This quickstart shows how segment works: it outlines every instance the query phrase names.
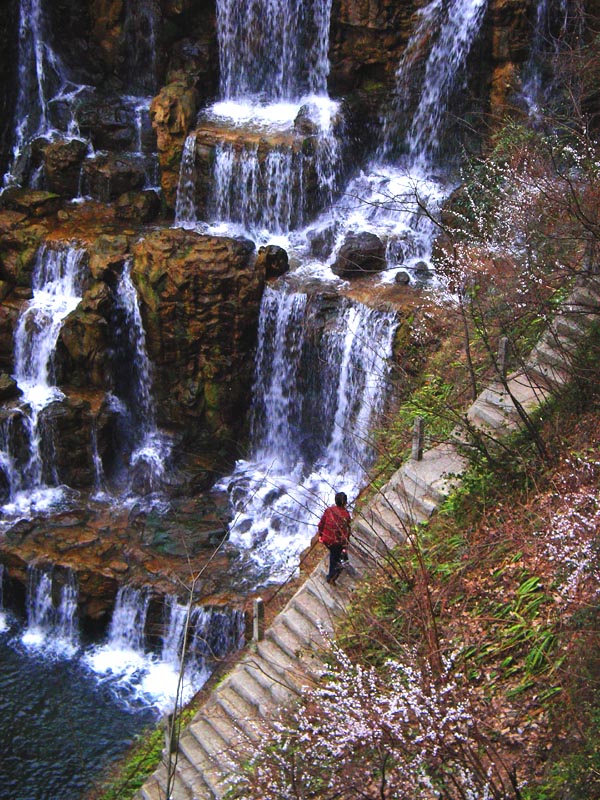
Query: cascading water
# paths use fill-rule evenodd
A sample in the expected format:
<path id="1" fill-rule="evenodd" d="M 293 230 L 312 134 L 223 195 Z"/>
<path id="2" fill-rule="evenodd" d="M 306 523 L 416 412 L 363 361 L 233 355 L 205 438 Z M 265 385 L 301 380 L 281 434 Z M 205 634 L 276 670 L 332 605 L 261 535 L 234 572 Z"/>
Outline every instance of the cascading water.
<path id="1" fill-rule="evenodd" d="M 159 714 L 172 711 L 175 702 L 186 702 L 200 689 L 213 670 L 217 660 L 243 645 L 244 613 L 233 609 L 195 608 L 191 611 L 175 597 L 165 596 L 165 614 L 157 652 L 146 648 L 150 593 L 125 586 L 119 591 L 105 645 L 85 645 L 77 626 L 77 587 L 74 575 L 62 568 L 30 569 L 27 597 L 27 628 L 19 632 L 16 615 L 4 615 L 1 590 L 4 568 L 0 563 L 0 681 L 3 690 L 0 705 L 4 717 L 13 723 L 0 726 L 2 794 L 18 800 L 35 797 L 83 797 L 104 766 L 130 746 L 133 737 L 156 720 Z M 184 630 L 190 619 L 183 685 L 177 697 Z"/>
<path id="2" fill-rule="evenodd" d="M 340 143 L 333 129 L 340 126 L 338 105 L 327 98 L 328 40 L 331 0 L 292 0 L 291 4 L 282 0 L 254 0 L 249 4 L 240 0 L 218 0 L 217 5 L 217 25 L 221 72 L 220 101 L 205 112 L 200 119 L 245 131 L 246 140 L 233 144 L 229 142 L 216 144 L 211 193 L 208 205 L 208 220 L 217 232 L 223 224 L 237 226 L 262 241 L 300 226 L 307 214 L 332 201 L 337 190 L 342 159 Z M 195 181 L 193 177 L 193 139 L 188 137 L 182 160 L 177 202 L 176 223 L 190 226 L 198 222 L 194 201 Z M 309 200 L 304 193 L 306 171 L 311 171 L 318 189 Z M 310 154 L 303 151 L 303 141 L 308 125 L 313 141 Z"/>
<path id="3" fill-rule="evenodd" d="M 128 261 L 124 268 L 116 290 L 116 311 L 119 322 L 116 337 L 119 344 L 119 367 L 117 371 L 114 407 L 120 411 L 124 429 L 124 439 L 130 442 L 128 480 L 134 492 L 139 490 L 146 495 L 156 492 L 163 486 L 166 464 L 170 454 L 170 442 L 157 428 L 155 407 L 152 395 L 152 368 L 146 349 L 146 339 L 136 290 L 131 278 L 131 265 Z"/>
<path id="4" fill-rule="evenodd" d="M 476 36 L 480 30 L 488 0 L 455 0 L 445 7 L 445 13 L 438 36 L 429 54 L 424 74 L 419 103 L 413 117 L 407 139 L 410 158 L 414 165 L 426 169 L 439 151 L 441 137 L 449 100 L 457 86 L 457 80 L 463 72 L 467 57 L 470 52 Z"/>
<path id="5" fill-rule="evenodd" d="M 8 622 L 6 616 L 4 605 L 4 581 L 5 569 L 4 565 L 0 563 L 0 634 L 6 631 L 8 627 Z"/>
<path id="6" fill-rule="evenodd" d="M 291 148 L 270 150 L 261 165 L 256 147 L 249 147 L 238 153 L 229 145 L 219 145 L 215 155 L 212 219 L 239 223 L 245 230 L 257 231 L 263 228 L 273 234 L 285 233 L 302 221 L 302 190 L 291 191 L 290 181 L 292 177 L 302 187 L 303 154 L 295 153 Z M 246 187 L 241 197 L 236 194 L 236 187 Z M 267 198 L 267 204 L 262 205 L 261 198 Z"/>
<path id="7" fill-rule="evenodd" d="M 48 444 L 41 422 L 41 412 L 52 402 L 60 400 L 65 396 L 53 382 L 53 359 L 60 331 L 66 318 L 78 305 L 82 296 L 82 286 L 86 272 L 85 251 L 72 247 L 51 248 L 45 246 L 39 250 L 33 274 L 33 297 L 20 315 L 15 332 L 15 379 L 22 393 L 20 409 L 4 420 L 0 428 L 0 465 L 4 466 L 9 488 L 9 501 L 3 508 L 9 514 L 26 510 L 42 510 L 62 499 L 64 493 L 57 488 L 51 458 L 47 458 Z M 25 460 L 19 452 L 23 438 L 28 442 L 29 454 Z M 15 435 L 14 427 L 19 427 L 20 437 Z"/>
<path id="8" fill-rule="evenodd" d="M 196 192 L 196 147 L 197 135 L 195 131 L 186 137 L 181 161 L 176 199 L 175 217 L 174 224 L 179 227 L 193 227 L 197 224 L 196 202 L 195 198 Z"/>
<path id="9" fill-rule="evenodd" d="M 22 638 L 23 643 L 30 647 L 40 648 L 65 657 L 72 656 L 79 646 L 77 611 L 78 589 L 74 574 L 70 571 L 66 571 L 62 581 L 57 582 L 54 573 L 29 566 L 28 571 L 27 610 L 27 628 Z M 58 602 L 53 601 L 57 594 Z"/>
<path id="10" fill-rule="evenodd" d="M 296 100 L 308 94 L 324 95 L 327 91 L 329 24 L 332 0 L 217 0 L 217 28 L 218 32 L 222 99 L 248 102 L 248 98 L 256 98 L 263 103 Z"/>
<path id="11" fill-rule="evenodd" d="M 52 48 L 47 29 L 47 17 L 44 10 L 45 0 L 19 0 L 19 11 L 18 92 L 15 111 L 15 125 L 12 160 L 4 179 L 4 186 L 29 180 L 29 146 L 34 139 L 43 136 L 51 137 L 58 133 L 74 139 L 80 135 L 72 111 L 73 101 L 85 87 L 74 83 L 69 80 L 64 66 L 58 54 Z"/>
<path id="12" fill-rule="evenodd" d="M 538 0 L 537 5 L 529 58 L 525 66 L 521 92 L 521 102 L 532 120 L 539 121 L 540 116 L 552 93 L 554 83 L 547 74 L 550 60 L 559 53 L 570 21 L 569 4 L 564 0 Z"/>
<path id="13" fill-rule="evenodd" d="M 111 682 L 116 692 L 143 702 L 149 702 L 162 711 L 171 711 L 175 702 L 186 703 L 202 686 L 214 668 L 215 656 L 224 656 L 243 644 L 243 613 L 225 608 L 220 614 L 211 609 L 197 608 L 191 609 L 173 596 L 165 596 L 161 644 L 158 652 L 153 652 L 147 648 L 146 626 L 151 597 L 148 592 L 130 587 L 121 587 L 117 596 L 106 642 L 89 650 L 84 657 L 86 663 L 95 674 Z M 211 643 L 210 647 L 199 645 L 202 641 Z M 183 647 L 187 638 L 187 648 Z"/>
<path id="14" fill-rule="evenodd" d="M 333 490 L 355 495 L 373 461 L 369 430 L 383 403 L 396 316 L 341 300 L 335 320 L 325 324 L 327 300 L 268 287 L 264 294 L 259 333 L 250 458 L 237 463 L 235 473 L 220 485 L 228 487 L 235 515 L 230 531 L 230 540 L 247 551 L 259 569 L 265 570 L 260 578 L 276 581 L 285 577 L 296 567 L 298 556 L 310 541 L 324 502 L 330 501 Z"/>
<path id="15" fill-rule="evenodd" d="M 439 0 L 431 0 L 419 13 L 417 22 L 396 73 L 397 94 L 383 125 L 383 136 L 373 162 L 346 187 L 342 199 L 330 213 L 326 213 L 303 234 L 326 229 L 334 232 L 335 244 L 325 266 L 331 267 L 348 233 L 359 231 L 374 233 L 385 241 L 387 270 L 382 274 L 381 282 L 392 282 L 400 269 L 412 276 L 422 273 L 431 278 L 431 244 L 437 229 L 434 220 L 442 203 L 452 188 L 431 175 L 442 171 L 436 160 L 443 138 L 449 102 L 463 77 L 466 60 L 478 36 L 488 0 L 452 0 L 447 5 Z M 423 42 L 432 42 L 427 58 L 423 58 Z"/>
<path id="16" fill-rule="evenodd" d="M 245 617 L 244 612 L 233 609 L 221 609 L 213 607 L 200 607 L 193 610 L 192 621 L 192 633 L 189 648 L 190 653 L 201 669 L 211 671 L 219 660 L 240 649 L 244 645 Z"/>
<path id="17" fill-rule="evenodd" d="M 141 95 L 151 95 L 156 92 L 158 71 L 156 55 L 158 51 L 157 45 L 160 10 L 157 0 L 129 0 L 125 5 L 125 21 L 124 30 L 128 45 L 126 58 L 127 62 L 128 84 L 133 91 Z"/>

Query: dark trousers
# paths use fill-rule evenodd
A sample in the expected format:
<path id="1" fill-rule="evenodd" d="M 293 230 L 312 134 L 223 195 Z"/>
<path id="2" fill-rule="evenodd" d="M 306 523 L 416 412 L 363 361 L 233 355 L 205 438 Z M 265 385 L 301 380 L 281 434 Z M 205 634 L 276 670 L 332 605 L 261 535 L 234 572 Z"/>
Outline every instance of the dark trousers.
<path id="1" fill-rule="evenodd" d="M 335 581 L 341 571 L 342 553 L 344 548 L 344 544 L 334 544 L 329 546 L 330 559 L 329 560 L 329 571 L 327 577 L 327 581 Z"/>

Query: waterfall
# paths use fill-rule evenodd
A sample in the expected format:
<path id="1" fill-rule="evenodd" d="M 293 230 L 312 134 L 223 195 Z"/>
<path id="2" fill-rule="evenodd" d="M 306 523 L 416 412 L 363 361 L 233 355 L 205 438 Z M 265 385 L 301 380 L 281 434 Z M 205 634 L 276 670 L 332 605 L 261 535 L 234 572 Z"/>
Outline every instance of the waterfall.
<path id="1" fill-rule="evenodd" d="M 164 597 L 163 622 L 159 651 L 155 653 L 147 649 L 145 632 L 151 596 L 148 591 L 125 586 L 119 589 L 106 641 L 103 645 L 92 647 L 85 657 L 86 664 L 101 678 L 111 681 L 116 691 L 144 702 L 149 702 L 163 711 L 170 711 L 176 701 L 186 703 L 200 689 L 213 670 L 215 657 L 223 657 L 232 650 L 240 647 L 243 641 L 243 615 L 238 612 L 226 609 L 218 613 L 210 609 L 196 608 L 191 610 L 175 596 Z M 189 626 L 187 652 L 183 652 L 184 639 L 188 622 Z"/>
<path id="2" fill-rule="evenodd" d="M 124 651 L 136 654 L 143 654 L 145 650 L 145 625 L 150 596 L 148 592 L 128 586 L 122 586 L 118 591 L 108 633 L 108 647 L 115 651 Z"/>
<path id="3" fill-rule="evenodd" d="M 451 97 L 474 41 L 480 29 L 488 0 L 455 0 L 446 7 L 447 18 L 443 21 L 439 34 L 431 50 L 427 61 L 419 104 L 413 118 L 408 135 L 408 148 L 413 162 L 427 165 L 439 149 L 443 123 L 448 107 L 448 102 Z"/>
<path id="4" fill-rule="evenodd" d="M 4 603 L 4 592 L 5 570 L 5 566 L 0 562 L 0 633 L 2 633 L 8 629 L 8 624 L 5 612 Z"/>
<path id="5" fill-rule="evenodd" d="M 28 570 L 27 605 L 27 628 L 21 639 L 25 645 L 62 655 L 72 656 L 78 646 L 78 632 L 77 611 L 78 591 L 75 576 L 70 570 L 66 572 L 66 581 L 56 581 L 56 574 L 53 570 L 49 572 L 29 565 Z M 58 602 L 53 598 L 58 597 Z"/>
<path id="6" fill-rule="evenodd" d="M 51 248 L 44 246 L 39 250 L 33 274 L 33 298 L 27 303 L 18 320 L 15 332 L 15 379 L 22 393 L 21 407 L 3 420 L 0 426 L 0 463 L 4 468 L 9 483 L 9 505 L 4 508 L 10 511 L 41 508 L 60 500 L 62 493 L 47 484 L 56 484 L 51 455 L 51 442 L 43 429 L 40 414 L 48 405 L 65 397 L 53 381 L 53 360 L 59 335 L 66 318 L 78 305 L 82 296 L 82 286 L 86 273 L 85 251 L 71 247 Z M 22 440 L 28 443 L 29 456 L 24 460 L 22 454 Z"/>
<path id="7" fill-rule="evenodd" d="M 285 234 L 303 224 L 305 218 L 333 200 L 337 191 L 342 162 L 340 140 L 333 128 L 340 127 L 340 106 L 327 98 L 328 55 L 331 0 L 220 0 L 217 4 L 217 26 L 221 71 L 220 101 L 204 114 L 214 124 L 243 129 L 234 142 L 226 140 L 216 145 L 207 214 L 211 225 L 239 226 L 255 238 L 268 240 L 270 236 Z M 192 143 L 189 139 L 183 153 L 178 192 L 176 222 L 184 225 L 195 224 L 197 217 L 194 200 L 195 184 Z M 305 197 L 305 178 L 308 171 L 314 174 L 312 196 Z M 310 136 L 311 147 L 305 148 L 306 136 Z"/>
<path id="8" fill-rule="evenodd" d="M 307 94 L 327 94 L 329 24 L 332 0 L 217 0 L 217 26 L 221 80 L 220 93 L 223 100 L 245 100 L 252 96 L 264 103 L 296 100 Z"/>
<path id="9" fill-rule="evenodd" d="M 213 207 L 211 215 L 214 221 L 238 222 L 246 231 L 259 231 L 263 229 L 274 234 L 285 233 L 302 219 L 302 193 L 299 187 L 302 182 L 303 156 L 289 148 L 278 148 L 269 150 L 261 164 L 257 145 L 244 147 L 238 152 L 231 144 L 221 144 L 216 147 L 213 177 Z"/>
<path id="10" fill-rule="evenodd" d="M 65 319 L 78 305 L 82 297 L 82 284 L 85 267 L 85 251 L 71 247 L 52 249 L 45 246 L 39 251 L 34 271 L 32 284 L 33 297 L 20 317 L 15 334 L 15 378 L 23 394 L 23 400 L 38 409 L 45 407 L 49 402 L 63 396 L 52 381 L 53 358 L 59 334 Z"/>
<path id="11" fill-rule="evenodd" d="M 174 224 L 179 227 L 193 227 L 197 221 L 197 215 L 195 195 L 197 182 L 196 167 L 196 146 L 197 136 L 196 132 L 192 132 L 185 140 L 181 161 L 176 199 L 175 218 Z"/>
<path id="12" fill-rule="evenodd" d="M 136 290 L 131 278 L 131 263 L 127 261 L 117 287 L 115 307 L 119 321 L 116 332 L 121 352 L 120 372 L 117 376 L 117 386 L 115 392 L 117 399 L 116 407 L 123 412 L 123 422 L 127 429 L 126 433 L 132 444 L 129 462 L 131 473 L 129 478 L 134 490 L 141 488 L 144 494 L 151 494 L 161 488 L 165 474 L 165 465 L 170 453 L 170 444 L 167 439 L 157 428 L 155 407 L 152 395 L 152 367 L 146 350 L 146 338 Z"/>
<path id="13" fill-rule="evenodd" d="M 205 607 L 195 608 L 192 620 L 192 635 L 190 645 L 190 652 L 197 662 L 203 669 L 211 671 L 217 661 L 240 649 L 244 645 L 245 616 L 242 611 L 227 608 Z"/>
<path id="14" fill-rule="evenodd" d="M 71 137 L 77 137 L 79 133 L 72 111 L 73 100 L 85 88 L 69 81 L 63 64 L 57 53 L 52 48 L 46 27 L 45 0 L 19 0 L 19 11 L 18 94 L 16 102 L 12 162 L 4 178 L 4 184 L 20 183 L 28 177 L 28 148 L 33 139 L 43 136 L 52 136 L 59 132 Z"/>
<path id="15" fill-rule="evenodd" d="M 219 484 L 228 489 L 235 515 L 230 531 L 231 542 L 248 551 L 258 567 L 268 571 L 268 580 L 278 580 L 287 576 L 313 535 L 319 511 L 337 489 L 355 495 L 363 482 L 374 457 L 369 432 L 384 399 L 393 337 L 397 322 L 393 313 L 379 312 L 342 299 L 334 320 L 326 299 L 266 287 L 262 303 L 253 400 L 250 459 L 238 462 L 234 474 Z"/>
<path id="16" fill-rule="evenodd" d="M 415 26 L 397 70 L 395 96 L 383 125 L 382 139 L 368 168 L 352 180 L 331 213 L 326 213 L 308 230 L 331 230 L 335 243 L 325 266 L 332 265 L 349 232 L 363 231 L 377 234 L 385 244 L 387 269 L 381 278 L 381 282 L 392 282 L 400 269 L 419 282 L 421 274 L 431 279 L 431 247 L 437 228 L 434 220 L 452 187 L 440 180 L 439 173 L 443 173 L 436 159 L 442 145 L 449 104 L 464 77 L 466 61 L 479 34 L 488 0 L 451 0 L 447 4 L 439 0 L 431 0 L 418 12 Z"/>
<path id="17" fill-rule="evenodd" d="M 155 143 L 155 138 L 150 119 L 150 108 L 152 97 L 148 96 L 141 96 L 129 95 L 121 98 L 124 104 L 132 109 L 132 116 L 136 134 L 135 149 L 132 154 L 143 166 L 145 175 L 145 188 L 160 191 L 160 170 Z"/>
<path id="18" fill-rule="evenodd" d="M 124 28 L 128 44 L 127 52 L 128 84 L 132 90 L 141 94 L 155 94 L 157 87 L 158 68 L 156 56 L 158 50 L 157 45 L 160 10 L 156 0 L 129 0 L 125 5 L 126 16 Z"/>
<path id="19" fill-rule="evenodd" d="M 161 658 L 164 663 L 179 666 L 180 660 L 183 655 L 183 649 L 185 634 L 185 628 L 190 616 L 189 606 L 181 604 L 176 596 L 167 596 L 165 600 L 164 613 L 164 631 L 161 650 Z"/>
<path id="20" fill-rule="evenodd" d="M 537 0 L 535 17 L 529 57 L 523 71 L 524 75 L 521 92 L 521 102 L 532 120 L 539 121 L 540 116 L 552 93 L 554 83 L 545 73 L 548 69 L 548 61 L 558 54 L 568 28 L 569 18 L 569 7 L 566 0 Z"/>
<path id="21" fill-rule="evenodd" d="M 411 166 L 426 170 L 438 151 L 449 102 L 464 72 L 465 63 L 480 30 L 488 0 L 452 0 L 447 5 L 439 0 L 431 0 L 419 13 L 418 20 L 396 72 L 396 92 L 391 112 L 384 122 L 384 139 L 379 149 L 379 158 L 388 158 L 399 149 L 402 142 L 407 153 L 406 160 Z M 422 53 L 423 41 L 434 41 L 422 67 Z M 410 107 L 416 102 L 414 112 Z"/>

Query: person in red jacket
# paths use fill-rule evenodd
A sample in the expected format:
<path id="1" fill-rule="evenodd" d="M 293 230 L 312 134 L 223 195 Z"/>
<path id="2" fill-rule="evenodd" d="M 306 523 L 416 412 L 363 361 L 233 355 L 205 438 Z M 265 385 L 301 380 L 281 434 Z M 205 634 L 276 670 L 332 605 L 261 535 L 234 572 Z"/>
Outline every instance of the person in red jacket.
<path id="1" fill-rule="evenodd" d="M 350 537 L 350 525 L 351 517 L 346 507 L 348 498 L 344 492 L 338 492 L 335 496 L 335 505 L 328 507 L 323 514 L 318 524 L 319 541 L 329 549 L 330 556 L 329 565 L 329 571 L 326 579 L 328 583 L 335 584 L 345 561 L 344 556 Z"/>

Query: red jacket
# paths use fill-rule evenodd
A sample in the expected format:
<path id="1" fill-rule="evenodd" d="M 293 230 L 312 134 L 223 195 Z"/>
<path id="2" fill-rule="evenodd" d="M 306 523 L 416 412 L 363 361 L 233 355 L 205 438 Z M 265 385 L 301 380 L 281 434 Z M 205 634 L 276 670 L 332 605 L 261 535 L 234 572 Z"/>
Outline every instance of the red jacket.
<path id="1" fill-rule="evenodd" d="M 321 518 L 318 524 L 319 541 L 327 546 L 338 544 L 347 545 L 350 537 L 350 522 L 351 518 L 349 512 L 344 508 L 333 505 L 326 509 Z"/>

